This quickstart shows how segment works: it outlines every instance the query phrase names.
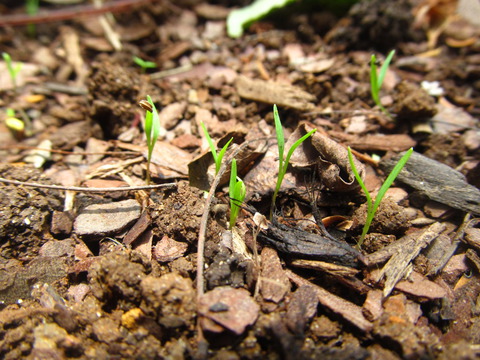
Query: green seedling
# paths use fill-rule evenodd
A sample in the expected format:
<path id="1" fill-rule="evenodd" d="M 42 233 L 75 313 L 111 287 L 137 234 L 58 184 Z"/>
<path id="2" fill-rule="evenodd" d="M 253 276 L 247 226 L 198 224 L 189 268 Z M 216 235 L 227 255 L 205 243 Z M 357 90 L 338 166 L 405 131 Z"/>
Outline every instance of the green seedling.
<path id="1" fill-rule="evenodd" d="M 147 177 L 146 181 L 149 186 L 150 182 L 150 167 L 151 159 L 154 147 L 158 138 L 160 130 L 160 122 L 157 110 L 150 96 L 147 94 L 147 100 L 142 100 L 138 103 L 142 108 L 146 110 L 144 125 L 144 129 L 146 134 L 147 145 L 148 149 L 147 162 Z"/>
<path id="2" fill-rule="evenodd" d="M 216 171 L 215 174 L 218 174 L 219 171 L 223 160 L 223 158 L 228 147 L 233 140 L 233 138 L 230 139 L 223 147 L 218 153 L 215 145 L 209 134 L 207 129 L 204 123 L 203 122 L 200 124 L 202 128 L 208 143 L 215 163 L 215 167 Z"/>
<path id="3" fill-rule="evenodd" d="M 133 60 L 135 63 L 136 64 L 142 68 L 142 73 L 146 73 L 146 70 L 149 69 L 156 68 L 157 66 L 158 65 L 154 62 L 144 60 L 136 56 L 133 56 Z"/>
<path id="4" fill-rule="evenodd" d="M 382 185 L 373 204 L 371 196 L 359 174 L 354 164 L 352 152 L 350 147 L 348 147 L 348 154 L 349 162 L 355 177 L 358 182 L 363 190 L 366 196 L 367 200 L 367 216 L 365 224 L 363 228 L 362 233 L 357 245 L 360 248 L 369 229 L 376 212 L 385 194 L 401 171 L 407 162 L 413 151 L 413 148 L 411 148 L 406 152 L 395 166 L 385 181 Z"/>
<path id="5" fill-rule="evenodd" d="M 379 71 L 378 76 L 377 74 L 376 55 L 372 54 L 370 62 L 370 74 L 371 92 L 372 98 L 377 106 L 386 114 L 389 115 L 388 111 L 384 108 L 380 101 L 380 96 L 379 94 L 389 65 L 395 53 L 395 50 L 392 50 L 388 55 Z"/>
<path id="6" fill-rule="evenodd" d="M 245 198 L 246 192 L 246 188 L 244 183 L 237 175 L 237 170 L 236 159 L 232 159 L 231 168 L 229 187 L 230 206 L 231 206 L 229 227 L 231 230 L 234 226 L 242 204 Z"/>
<path id="7" fill-rule="evenodd" d="M 26 3 L 25 7 L 26 9 L 26 13 L 31 16 L 35 16 L 38 12 L 39 6 L 39 0 L 27 0 Z M 36 29 L 35 24 L 28 24 L 27 26 L 27 30 L 28 34 L 32 37 L 35 37 L 36 33 Z"/>
<path id="8" fill-rule="evenodd" d="M 273 211 L 275 207 L 276 199 L 288 167 L 290 159 L 293 153 L 300 144 L 301 144 L 317 130 L 315 129 L 310 131 L 295 142 L 290 148 L 287 153 L 286 159 L 284 158 L 285 144 L 284 134 L 281 122 L 278 114 L 278 110 L 275 104 L 273 108 L 275 126 L 278 148 L 279 156 L 279 160 L 278 175 L 275 190 L 272 199 L 272 204 L 270 212 L 270 219 L 274 218 L 273 217 Z"/>
<path id="9" fill-rule="evenodd" d="M 13 86 L 16 91 L 17 87 L 17 76 L 21 69 L 23 64 L 19 62 L 14 65 L 13 64 L 11 57 L 7 52 L 2 52 L 2 56 L 6 64 Z"/>

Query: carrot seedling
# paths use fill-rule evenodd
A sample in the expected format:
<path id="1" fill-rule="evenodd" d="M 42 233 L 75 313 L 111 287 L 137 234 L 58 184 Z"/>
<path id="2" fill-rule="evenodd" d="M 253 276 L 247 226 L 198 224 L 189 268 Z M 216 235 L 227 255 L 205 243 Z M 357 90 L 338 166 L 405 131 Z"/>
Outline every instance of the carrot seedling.
<path id="1" fill-rule="evenodd" d="M 285 144 L 284 134 L 281 122 L 278 114 L 278 110 L 275 104 L 273 108 L 275 126 L 278 148 L 279 156 L 279 160 L 278 175 L 275 190 L 272 199 L 270 214 L 270 219 L 274 218 L 273 217 L 273 212 L 278 194 L 285 175 L 287 170 L 290 159 L 293 153 L 300 144 L 301 144 L 317 130 L 315 129 L 310 131 L 295 142 L 290 148 L 287 153 L 286 159 L 284 158 Z"/>
<path id="2" fill-rule="evenodd" d="M 132 56 L 134 57 L 132 58 L 135 63 L 136 64 L 142 68 L 142 73 L 146 73 L 146 70 L 149 69 L 156 68 L 157 66 L 158 65 L 154 62 L 144 60 L 136 56 Z"/>
<path id="3" fill-rule="evenodd" d="M 357 244 L 358 247 L 360 248 L 369 229 L 374 217 L 377 210 L 385 194 L 401 171 L 407 162 L 413 151 L 413 148 L 411 148 L 406 152 L 395 166 L 385 181 L 382 185 L 377 195 L 374 203 L 372 203 L 372 199 L 370 194 L 359 174 L 354 164 L 352 152 L 350 147 L 348 147 L 348 154 L 349 162 L 355 177 L 365 194 L 367 199 L 367 216 L 365 224 L 363 228 L 361 237 Z"/>
<path id="4" fill-rule="evenodd" d="M 233 138 L 230 139 L 223 147 L 218 153 L 215 145 L 209 134 L 207 129 L 204 123 L 202 121 L 201 124 L 200 124 L 202 128 L 210 148 L 215 164 L 216 171 L 215 174 L 218 174 L 219 171 L 222 163 L 223 158 L 228 147 L 233 140 Z"/>
<path id="5" fill-rule="evenodd" d="M 237 171 L 236 158 L 232 159 L 231 168 L 229 187 L 230 207 L 231 207 L 230 214 L 230 220 L 229 227 L 231 230 L 234 226 L 241 207 L 246 195 L 246 188 L 244 183 L 237 175 Z"/>
<path id="6" fill-rule="evenodd" d="M 150 96 L 147 94 L 147 100 L 140 100 L 139 104 L 146 112 L 144 123 L 144 128 L 146 136 L 148 150 L 147 161 L 147 169 L 146 180 L 148 186 L 150 183 L 150 166 L 152 154 L 155 145 L 160 131 L 160 122 L 157 110 Z"/>
<path id="7" fill-rule="evenodd" d="M 2 52 L 2 56 L 6 64 L 13 86 L 16 91 L 17 87 L 17 76 L 21 69 L 23 64 L 19 62 L 14 66 L 10 55 L 6 52 Z"/>
<path id="8" fill-rule="evenodd" d="M 395 53 L 395 50 L 392 50 L 388 55 L 379 71 L 378 76 L 377 73 L 376 57 L 373 53 L 371 56 L 370 65 L 370 74 L 371 92 L 372 98 L 377 106 L 381 109 L 381 111 L 388 115 L 390 114 L 383 106 L 380 101 L 380 96 L 379 94 L 389 65 Z"/>

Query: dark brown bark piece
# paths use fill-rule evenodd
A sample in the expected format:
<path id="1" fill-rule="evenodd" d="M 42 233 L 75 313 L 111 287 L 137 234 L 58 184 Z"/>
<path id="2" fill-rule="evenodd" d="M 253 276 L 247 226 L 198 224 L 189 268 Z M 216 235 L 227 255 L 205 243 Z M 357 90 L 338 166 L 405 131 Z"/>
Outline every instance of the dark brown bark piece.
<path id="1" fill-rule="evenodd" d="M 286 319 L 288 328 L 296 335 L 300 336 L 304 333 L 306 326 L 312 319 L 316 313 L 317 310 L 318 300 L 317 296 L 313 288 L 305 285 L 306 286 L 300 286 L 294 293 L 287 307 Z"/>
<path id="2" fill-rule="evenodd" d="M 123 242 L 125 245 L 129 245 L 133 243 L 150 225 L 151 223 L 151 218 L 148 212 L 144 211 L 141 215 L 140 217 L 124 237 Z"/>
<path id="3" fill-rule="evenodd" d="M 312 286 L 317 296 L 320 303 L 321 304 L 342 317 L 361 330 L 365 332 L 370 332 L 373 328 L 373 324 L 364 317 L 362 308 L 335 295 L 322 288 L 311 283 L 289 270 L 286 270 L 287 274 L 291 281 L 292 281 L 299 286 L 306 285 Z"/>
<path id="4" fill-rule="evenodd" d="M 358 267 L 363 257 L 358 251 L 345 242 L 335 241 L 326 237 L 311 233 L 298 229 L 291 228 L 282 224 L 274 222 L 269 224 L 267 230 L 262 230 L 259 234 L 259 239 L 274 247 L 279 251 L 290 255 L 294 257 L 317 259 L 353 267 Z"/>
<path id="5" fill-rule="evenodd" d="M 464 176 L 459 172 L 446 165 L 414 152 L 396 179 L 420 191 L 426 195 L 431 199 L 447 205 L 453 208 L 480 215 L 480 190 L 473 186 L 468 184 Z M 380 167 L 385 171 L 389 173 L 397 163 L 403 154 L 402 153 L 380 163 Z"/>
<path id="6" fill-rule="evenodd" d="M 265 246 L 261 253 L 262 265 L 261 278 L 258 280 L 261 281 L 260 287 L 260 291 L 264 299 L 264 300 L 273 302 L 278 304 L 290 290 L 290 282 L 285 274 L 276 250 Z"/>

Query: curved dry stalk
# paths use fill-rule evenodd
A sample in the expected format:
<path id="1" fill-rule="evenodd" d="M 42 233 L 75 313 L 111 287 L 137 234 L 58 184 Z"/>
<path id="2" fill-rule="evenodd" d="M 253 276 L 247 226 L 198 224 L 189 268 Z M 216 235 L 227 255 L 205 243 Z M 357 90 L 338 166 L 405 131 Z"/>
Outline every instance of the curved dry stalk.
<path id="1" fill-rule="evenodd" d="M 206 201 L 204 211 L 201 220 L 199 230 L 199 235 L 197 247 L 197 301 L 204 293 L 204 280 L 203 276 L 204 260 L 204 251 L 208 219 L 212 202 L 214 197 L 215 191 L 219 184 L 220 180 L 234 157 L 247 146 L 254 142 L 275 139 L 272 137 L 265 137 L 247 141 L 234 150 L 226 161 L 223 162 L 214 180 L 211 185 Z"/>
<path id="2" fill-rule="evenodd" d="M 123 187 L 97 188 L 93 187 L 91 188 L 71 186 L 52 185 L 36 183 L 17 181 L 19 180 L 11 180 L 0 177 L 0 183 L 12 184 L 15 185 L 28 187 L 41 188 L 63 191 L 90 192 L 107 192 L 128 191 L 132 191 L 149 190 L 161 188 L 172 188 L 178 185 L 175 183 L 171 183 L 151 185 L 137 186 Z"/>

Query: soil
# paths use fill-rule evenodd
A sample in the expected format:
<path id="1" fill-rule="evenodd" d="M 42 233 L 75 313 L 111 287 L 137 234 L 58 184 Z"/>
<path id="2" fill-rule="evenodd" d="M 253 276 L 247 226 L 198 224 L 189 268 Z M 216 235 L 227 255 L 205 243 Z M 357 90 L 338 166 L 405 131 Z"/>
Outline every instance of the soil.
<path id="1" fill-rule="evenodd" d="M 16 24 L 12 17 L 25 11 L 15 3 L 0 7 L 0 50 L 23 64 L 14 89 L 5 69 L 0 76 L 1 107 L 0 226 L 0 357 L 6 359 L 202 359 L 477 359 L 480 355 L 480 232 L 479 228 L 480 110 L 480 28 L 453 14 L 457 1 L 383 0 L 360 1 L 350 9 L 303 0 L 251 25 L 238 40 L 226 35 L 226 16 L 232 9 L 247 5 L 246 1 L 179 0 L 175 1 L 138 1 L 109 14 L 81 16 L 86 7 L 40 2 L 47 15 L 32 28 Z M 228 171 L 211 194 L 215 170 L 201 122 L 220 148 L 233 137 L 224 162 L 235 156 L 247 193 L 234 229 L 229 230 Z M 416 153 L 381 203 L 362 247 L 355 249 L 367 216 L 366 196 L 353 177 L 345 147 L 351 146 L 368 190 L 375 196 L 398 155 L 413 146 Z M 150 95 L 159 111 L 161 126 L 151 162 L 153 184 L 173 184 L 166 188 L 91 192 L 67 187 L 106 188 L 145 185 L 148 152 L 143 127 L 144 110 L 137 103 Z M 312 128 L 317 132 L 295 151 L 274 209 L 270 205 L 277 177 L 278 156 L 272 108 L 277 103 L 288 146 Z M 397 50 L 379 95 L 388 113 L 378 109 L 370 95 L 370 56 L 374 52 L 381 64 L 390 50 Z M 8 107 L 25 123 L 25 129 L 11 129 L 6 124 Z M 155 62 L 156 68 L 143 70 L 134 63 L 133 56 Z M 197 267 L 204 258 L 203 277 L 198 278 Z M 45 188 L 41 185 L 61 185 L 67 189 Z M 59 10 L 68 16 L 56 19 Z"/>

